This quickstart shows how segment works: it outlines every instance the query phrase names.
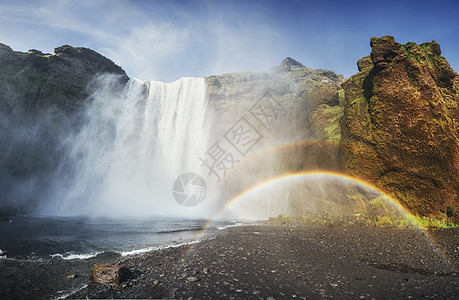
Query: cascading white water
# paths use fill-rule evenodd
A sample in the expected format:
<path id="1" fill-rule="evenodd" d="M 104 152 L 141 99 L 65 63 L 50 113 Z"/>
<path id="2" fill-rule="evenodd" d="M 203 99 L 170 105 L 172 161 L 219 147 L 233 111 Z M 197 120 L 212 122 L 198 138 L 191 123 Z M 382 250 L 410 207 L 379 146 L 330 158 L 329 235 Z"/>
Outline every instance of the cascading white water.
<path id="1" fill-rule="evenodd" d="M 61 169 L 56 198 L 46 213 L 59 214 L 134 215 L 156 215 L 160 214 L 175 215 L 193 214 L 193 210 L 182 207 L 176 203 L 171 193 L 172 183 L 180 174 L 197 170 L 200 166 L 198 157 L 206 151 L 208 131 L 205 127 L 207 100 L 206 80 L 202 78 L 183 78 L 172 83 L 166 83 L 134 79 L 130 80 L 122 92 L 116 92 L 116 77 L 107 76 L 100 79 L 100 86 L 92 97 L 93 101 L 88 108 L 85 123 L 75 136 L 68 139 L 65 146 L 68 152 L 67 167 Z M 204 207 L 199 207 L 194 214 L 202 215 Z M 69 169 L 74 171 L 69 177 Z"/>

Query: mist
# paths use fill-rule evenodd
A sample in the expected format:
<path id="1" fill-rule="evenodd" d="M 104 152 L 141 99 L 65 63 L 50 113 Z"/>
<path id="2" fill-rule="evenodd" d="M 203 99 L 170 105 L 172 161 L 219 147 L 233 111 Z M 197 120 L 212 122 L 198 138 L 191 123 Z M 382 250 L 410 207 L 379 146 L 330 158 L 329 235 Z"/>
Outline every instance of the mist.
<path id="1" fill-rule="evenodd" d="M 8 101 L 3 102 L 0 114 L 0 146 L 2 153 L 0 160 L 0 206 L 16 206 L 22 214 L 31 213 L 37 209 L 53 175 L 55 169 L 60 163 L 59 159 L 62 149 L 58 141 L 64 138 L 69 128 L 75 125 L 75 116 L 65 119 L 56 113 L 56 108 L 50 107 L 35 107 L 19 98 L 24 96 L 16 94 L 15 89 L 7 83 L 2 86 L 5 92 L 5 97 Z"/>
<path id="2" fill-rule="evenodd" d="M 124 86 L 120 84 L 117 76 L 107 75 L 98 78 L 94 81 L 95 91 L 88 100 L 83 117 L 83 125 L 63 140 L 64 157 L 55 174 L 50 190 L 47 195 L 48 201 L 38 210 L 39 214 L 102 216 L 114 217 L 121 216 L 152 216 L 157 215 L 199 217 L 207 217 L 210 213 L 212 201 L 195 208 L 187 208 L 176 202 L 172 196 L 172 186 L 177 177 L 184 173 L 199 169 L 199 154 L 205 152 L 207 145 L 207 136 L 209 131 L 205 127 L 207 100 L 205 81 L 201 78 L 184 78 L 172 83 L 132 79 Z"/>

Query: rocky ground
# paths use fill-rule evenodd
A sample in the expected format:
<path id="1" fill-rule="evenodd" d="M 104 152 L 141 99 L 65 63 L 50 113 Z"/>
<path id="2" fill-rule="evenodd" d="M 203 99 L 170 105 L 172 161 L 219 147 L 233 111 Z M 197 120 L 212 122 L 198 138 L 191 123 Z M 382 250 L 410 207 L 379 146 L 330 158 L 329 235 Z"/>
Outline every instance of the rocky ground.
<path id="1" fill-rule="evenodd" d="M 325 298 L 348 299 L 459 299 L 459 230 L 452 229 L 426 233 L 422 231 L 363 227 L 331 227 L 316 225 L 259 225 L 231 228 L 221 231 L 219 235 L 193 245 L 166 249 L 128 258 L 122 258 L 115 254 L 106 254 L 87 260 L 69 261 L 57 260 L 52 263 L 0 260 L 0 299 L 28 298 L 134 298 L 257 299 L 310 299 Z M 125 266 L 133 272 L 133 276 L 118 287 L 112 288 L 90 283 L 90 271 L 96 263 L 117 263 Z"/>

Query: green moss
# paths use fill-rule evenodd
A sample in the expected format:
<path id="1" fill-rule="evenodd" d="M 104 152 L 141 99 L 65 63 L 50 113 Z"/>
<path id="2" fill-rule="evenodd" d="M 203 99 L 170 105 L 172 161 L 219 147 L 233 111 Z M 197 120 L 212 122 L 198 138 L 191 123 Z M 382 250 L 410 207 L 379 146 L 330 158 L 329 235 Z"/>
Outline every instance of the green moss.
<path id="1" fill-rule="evenodd" d="M 343 115 L 343 107 L 339 106 L 331 106 L 333 107 L 329 107 L 323 112 L 325 116 L 330 116 L 332 117 L 328 120 L 328 124 L 324 129 L 325 134 L 326 132 L 327 140 L 332 141 L 340 141 L 341 139 L 341 131 L 340 120 L 342 119 Z"/>
<path id="2" fill-rule="evenodd" d="M 362 96 L 352 99 L 349 103 L 349 105 L 356 104 L 360 104 L 365 103 L 366 100 L 364 96 L 362 94 Z"/>
<path id="3" fill-rule="evenodd" d="M 323 130 L 327 133 L 328 137 L 329 135 L 329 140 L 333 140 L 338 141 L 341 139 L 341 135 L 340 133 L 336 133 L 338 128 L 339 124 L 332 124 L 328 126 Z"/>
<path id="4" fill-rule="evenodd" d="M 413 218 L 420 224 L 422 228 L 427 229 L 432 229 L 453 228 L 459 228 L 459 224 L 455 224 L 455 223 L 450 221 L 446 218 L 442 220 L 439 220 L 435 218 L 417 216 Z"/>
<path id="5" fill-rule="evenodd" d="M 424 51 L 425 52 L 429 50 L 430 50 L 430 46 L 429 43 L 423 43 L 419 45 L 420 49 Z"/>
<path id="6" fill-rule="evenodd" d="M 340 105 L 342 105 L 344 103 L 345 97 L 345 93 L 344 88 L 343 90 L 342 88 L 338 90 L 338 93 Z"/>

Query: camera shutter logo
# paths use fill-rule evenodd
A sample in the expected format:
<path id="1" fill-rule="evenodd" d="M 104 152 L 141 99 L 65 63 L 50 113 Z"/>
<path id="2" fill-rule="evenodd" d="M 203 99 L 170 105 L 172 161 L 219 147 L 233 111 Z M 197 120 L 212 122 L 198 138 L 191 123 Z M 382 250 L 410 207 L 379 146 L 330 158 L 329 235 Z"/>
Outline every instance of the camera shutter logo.
<path id="1" fill-rule="evenodd" d="M 174 183 L 172 192 L 175 199 L 179 204 L 187 207 L 191 207 L 196 206 L 202 202 L 205 198 L 207 193 L 207 187 L 205 182 L 203 178 L 197 174 L 193 173 L 184 173 L 176 179 Z"/>

